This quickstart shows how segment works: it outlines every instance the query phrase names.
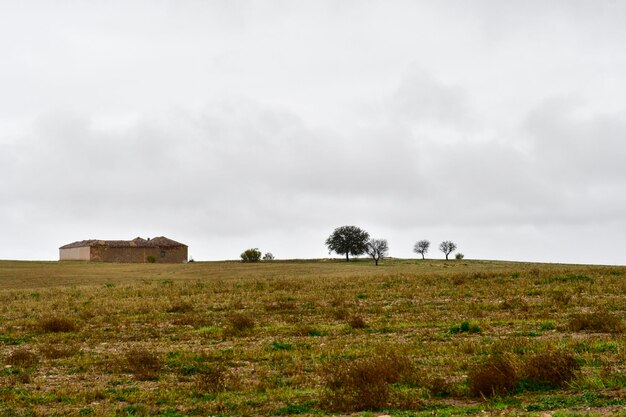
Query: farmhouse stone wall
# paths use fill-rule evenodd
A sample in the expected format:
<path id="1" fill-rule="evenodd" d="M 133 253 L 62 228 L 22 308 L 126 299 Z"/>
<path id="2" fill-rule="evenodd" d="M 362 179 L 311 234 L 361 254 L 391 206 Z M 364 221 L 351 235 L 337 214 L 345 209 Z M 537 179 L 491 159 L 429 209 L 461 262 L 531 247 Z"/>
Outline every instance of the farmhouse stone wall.
<path id="1" fill-rule="evenodd" d="M 91 261 L 102 262 L 137 263 L 145 263 L 150 256 L 154 257 L 156 263 L 181 263 L 188 260 L 188 249 L 186 246 L 161 248 L 157 247 L 121 247 L 95 246 L 91 248 Z"/>
<path id="2" fill-rule="evenodd" d="M 79 260 L 90 261 L 90 247 L 78 247 L 76 248 L 60 249 L 60 260 Z"/>

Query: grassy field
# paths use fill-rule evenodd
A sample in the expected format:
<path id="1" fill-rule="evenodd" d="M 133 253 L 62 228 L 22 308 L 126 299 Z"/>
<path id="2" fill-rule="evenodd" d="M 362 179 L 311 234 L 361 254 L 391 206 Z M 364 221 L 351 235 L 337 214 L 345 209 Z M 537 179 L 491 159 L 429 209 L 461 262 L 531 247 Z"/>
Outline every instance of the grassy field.
<path id="1" fill-rule="evenodd" d="M 278 261 L 249 264 L 234 262 L 199 262 L 182 265 L 143 265 L 0 261 L 0 416 L 227 415 L 480 415 L 626 415 L 626 347 L 624 320 L 626 313 L 626 267 L 611 267 L 479 261 L 384 260 L 378 268 L 368 261 Z"/>

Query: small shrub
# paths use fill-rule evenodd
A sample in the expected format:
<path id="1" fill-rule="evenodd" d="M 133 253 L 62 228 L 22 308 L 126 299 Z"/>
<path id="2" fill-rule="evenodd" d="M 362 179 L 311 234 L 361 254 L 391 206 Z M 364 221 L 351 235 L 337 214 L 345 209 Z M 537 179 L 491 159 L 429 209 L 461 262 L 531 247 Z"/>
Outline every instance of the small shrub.
<path id="1" fill-rule="evenodd" d="M 322 379 L 326 389 L 322 402 L 329 411 L 349 411 L 378 410 L 389 406 L 393 398 L 390 384 L 406 381 L 413 377 L 414 367 L 408 357 L 391 353 L 382 353 L 374 356 L 353 361 L 342 361 L 330 363 L 323 371 Z"/>
<path id="2" fill-rule="evenodd" d="M 161 362 L 158 356 L 146 349 L 140 348 L 132 348 L 126 352 L 124 357 L 125 361 L 125 369 L 132 373 L 140 380 L 152 380 L 158 378 L 158 372 L 161 370 L 162 366 Z"/>
<path id="3" fill-rule="evenodd" d="M 226 390 L 228 374 L 225 366 L 221 364 L 216 364 L 216 365 L 204 367 L 195 374 L 195 381 L 196 389 L 201 392 L 212 393 L 218 393 Z"/>
<path id="4" fill-rule="evenodd" d="M 252 248 L 244 251 L 240 256 L 242 260 L 242 262 L 258 262 L 261 258 L 261 252 L 256 248 Z"/>
<path id="5" fill-rule="evenodd" d="M 455 255 L 455 259 L 457 260 L 461 260 L 464 259 L 464 254 L 460 253 L 456 253 Z"/>
<path id="6" fill-rule="evenodd" d="M 549 321 L 541 324 L 540 329 L 543 331 L 548 331 L 553 330 L 556 328 L 553 322 Z"/>
<path id="7" fill-rule="evenodd" d="M 580 367 L 575 358 L 570 353 L 557 351 L 549 351 L 535 354 L 528 358 L 523 364 L 521 375 L 522 378 L 521 385 L 527 389 L 547 389 L 560 387 L 573 379 Z"/>
<path id="8" fill-rule="evenodd" d="M 479 333 L 480 329 L 478 325 L 476 324 L 471 324 L 470 322 L 466 321 L 457 326 L 457 325 L 450 327 L 449 332 L 449 333 L 453 334 L 462 333 Z"/>
<path id="9" fill-rule="evenodd" d="M 293 345 L 289 343 L 278 341 L 274 341 L 268 346 L 268 350 L 278 351 L 283 350 L 284 350 L 288 351 L 293 350 Z"/>
<path id="10" fill-rule="evenodd" d="M 23 368 L 27 368 L 32 367 L 38 364 L 39 360 L 36 354 L 24 348 L 20 348 L 15 350 L 6 356 L 5 361 L 6 364 L 16 366 Z"/>
<path id="11" fill-rule="evenodd" d="M 263 260 L 266 261 L 270 261 L 275 259 L 274 255 L 270 252 L 268 252 L 263 255 Z"/>
<path id="12" fill-rule="evenodd" d="M 452 276 L 452 282 L 455 286 L 459 286 L 464 284 L 468 281 L 468 277 L 467 274 L 463 274 L 459 273 Z"/>
<path id="13" fill-rule="evenodd" d="M 512 297 L 514 298 L 505 299 L 500 305 L 501 310 L 514 310 L 527 311 L 529 310 L 529 306 L 527 302 L 523 298 L 519 297 Z"/>
<path id="14" fill-rule="evenodd" d="M 281 299 L 271 302 L 269 302 L 264 305 L 264 309 L 267 311 L 286 311 L 293 310 L 297 309 L 297 305 L 295 301 L 291 299 Z"/>
<path id="15" fill-rule="evenodd" d="M 336 308 L 330 311 L 334 319 L 339 320 L 345 320 L 349 317 L 350 313 L 348 309 L 344 308 Z"/>
<path id="16" fill-rule="evenodd" d="M 62 345 L 50 343 L 39 346 L 39 351 L 45 358 L 50 359 L 56 359 L 70 357 L 77 353 L 78 349 L 75 345 Z"/>
<path id="17" fill-rule="evenodd" d="M 622 333 L 624 330 L 622 319 L 618 316 L 602 311 L 597 312 L 577 314 L 572 317 L 569 323 L 570 330 L 575 331 L 586 331 L 602 333 Z"/>
<path id="18" fill-rule="evenodd" d="M 166 311 L 169 313 L 185 313 L 193 311 L 194 308 L 192 304 L 187 301 L 184 301 L 180 300 L 173 303 L 173 304 L 168 307 Z"/>
<path id="19" fill-rule="evenodd" d="M 149 263 L 154 263 L 156 262 L 156 258 L 153 256 L 151 255 L 146 257 L 146 261 Z"/>
<path id="20" fill-rule="evenodd" d="M 57 317 L 48 317 L 40 319 L 38 323 L 38 327 L 42 332 L 47 333 L 72 332 L 76 330 L 76 326 L 74 322 L 68 318 L 59 316 Z"/>
<path id="21" fill-rule="evenodd" d="M 495 356 L 490 356 L 485 362 L 470 369 L 468 377 L 469 388 L 472 395 L 479 397 L 489 397 L 506 394 L 511 392 L 515 389 L 518 379 L 517 374 L 511 360 L 500 354 Z"/>
<path id="22" fill-rule="evenodd" d="M 368 327 L 367 324 L 364 319 L 360 316 L 356 315 L 351 315 L 353 316 L 349 317 L 347 321 L 349 326 L 354 329 L 363 329 Z"/>
<path id="23" fill-rule="evenodd" d="M 559 290 L 558 290 L 551 292 L 550 297 L 553 303 L 556 304 L 563 306 L 567 306 L 571 301 L 573 297 L 572 293 Z"/>
<path id="24" fill-rule="evenodd" d="M 249 331 L 253 329 L 255 325 L 254 317 L 246 314 L 236 313 L 230 316 L 228 320 L 230 324 L 232 332 L 239 333 Z"/>

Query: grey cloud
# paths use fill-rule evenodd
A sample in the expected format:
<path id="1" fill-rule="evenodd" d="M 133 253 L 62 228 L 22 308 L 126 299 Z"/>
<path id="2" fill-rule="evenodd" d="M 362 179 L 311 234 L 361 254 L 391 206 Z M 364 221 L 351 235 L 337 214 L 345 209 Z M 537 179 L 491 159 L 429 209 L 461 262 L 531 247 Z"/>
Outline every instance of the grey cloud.
<path id="1" fill-rule="evenodd" d="M 449 85 L 442 82 L 426 70 L 416 68 L 406 77 L 391 98 L 390 103 L 390 111 L 394 119 L 410 123 L 420 123 L 450 125 L 457 127 L 467 128 L 471 126 L 473 119 L 472 111 L 467 92 L 461 87 L 457 85 Z"/>

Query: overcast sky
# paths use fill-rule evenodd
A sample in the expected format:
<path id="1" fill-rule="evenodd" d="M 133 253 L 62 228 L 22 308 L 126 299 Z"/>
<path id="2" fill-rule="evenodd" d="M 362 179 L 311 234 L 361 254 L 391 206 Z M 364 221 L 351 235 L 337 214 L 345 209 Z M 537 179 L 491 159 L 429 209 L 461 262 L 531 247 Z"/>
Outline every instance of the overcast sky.
<path id="1" fill-rule="evenodd" d="M 414 257 L 413 244 L 422 238 L 432 241 L 430 257 L 442 258 L 436 247 L 441 240 L 454 240 L 467 258 L 613 264 L 626 263 L 626 1 L 536 1 L 292 1 L 0 1 L 0 259 L 58 259 L 58 246 L 78 240 L 166 236 L 187 244 L 194 260 L 236 259 L 245 248 L 256 247 L 281 259 L 328 257 L 324 241 L 336 226 L 358 225 L 375 237 L 388 239 L 392 257 Z"/>

